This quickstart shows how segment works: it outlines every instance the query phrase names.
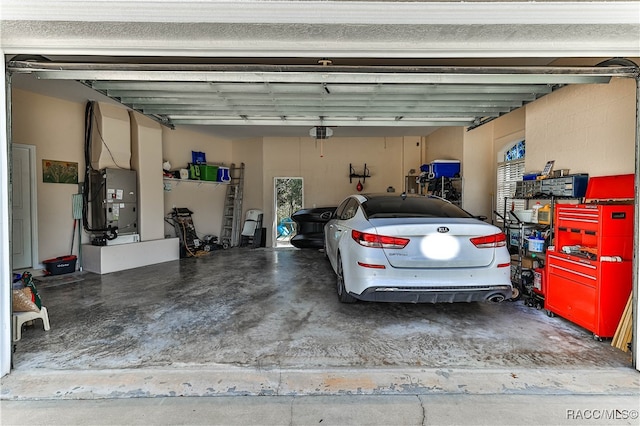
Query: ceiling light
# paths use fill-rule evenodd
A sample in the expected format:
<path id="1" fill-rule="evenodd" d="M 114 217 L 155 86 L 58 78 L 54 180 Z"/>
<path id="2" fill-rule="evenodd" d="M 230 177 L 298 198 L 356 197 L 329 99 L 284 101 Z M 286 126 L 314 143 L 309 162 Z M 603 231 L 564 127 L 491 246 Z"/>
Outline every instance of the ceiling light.
<path id="1" fill-rule="evenodd" d="M 317 127 L 312 127 L 309 132 L 310 136 L 315 138 L 316 139 L 326 139 L 330 138 L 333 134 L 333 133 L 332 129 L 325 126 L 315 126 Z"/>

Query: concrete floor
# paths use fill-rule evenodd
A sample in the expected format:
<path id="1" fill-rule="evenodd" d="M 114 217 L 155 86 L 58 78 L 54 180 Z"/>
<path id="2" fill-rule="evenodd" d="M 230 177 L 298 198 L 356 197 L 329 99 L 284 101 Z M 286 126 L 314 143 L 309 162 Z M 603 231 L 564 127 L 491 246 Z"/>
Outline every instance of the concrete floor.
<path id="1" fill-rule="evenodd" d="M 520 302 L 422 305 L 361 303 L 349 305 L 339 304 L 334 289 L 335 276 L 321 252 L 315 250 L 234 248 L 205 256 L 104 275 L 77 273 L 65 280 L 45 282 L 37 287 L 50 316 L 51 330 L 46 333 L 39 323 L 26 329 L 14 355 L 14 372 L 2 379 L 2 400 L 127 398 L 132 397 L 266 395 L 292 396 L 327 395 L 539 394 L 608 395 L 640 396 L 640 375 L 631 366 L 631 356 L 610 346 L 610 342 L 595 342 L 591 333 L 561 318 L 553 318 Z M 83 281 L 70 282 L 75 276 Z"/>

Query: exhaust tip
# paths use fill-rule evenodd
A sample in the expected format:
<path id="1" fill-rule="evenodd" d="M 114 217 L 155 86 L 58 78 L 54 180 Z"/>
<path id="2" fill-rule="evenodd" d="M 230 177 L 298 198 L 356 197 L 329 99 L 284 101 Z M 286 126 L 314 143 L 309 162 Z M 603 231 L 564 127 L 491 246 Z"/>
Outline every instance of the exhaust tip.
<path id="1" fill-rule="evenodd" d="M 488 301 L 492 303 L 499 303 L 504 301 L 505 299 L 504 295 L 500 294 L 495 294 L 488 297 L 487 300 Z"/>

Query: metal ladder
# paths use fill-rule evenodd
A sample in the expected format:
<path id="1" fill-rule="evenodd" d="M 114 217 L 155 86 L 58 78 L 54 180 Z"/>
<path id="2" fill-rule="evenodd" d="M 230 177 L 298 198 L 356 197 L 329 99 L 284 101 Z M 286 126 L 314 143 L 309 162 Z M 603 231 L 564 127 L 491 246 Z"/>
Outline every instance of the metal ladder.
<path id="1" fill-rule="evenodd" d="M 240 237 L 240 228 L 242 215 L 243 193 L 245 164 L 242 162 L 238 168 L 235 164 L 231 164 L 229 169 L 230 177 L 230 182 L 227 186 L 223 214 L 223 220 L 220 243 L 222 244 L 223 249 L 238 246 Z"/>

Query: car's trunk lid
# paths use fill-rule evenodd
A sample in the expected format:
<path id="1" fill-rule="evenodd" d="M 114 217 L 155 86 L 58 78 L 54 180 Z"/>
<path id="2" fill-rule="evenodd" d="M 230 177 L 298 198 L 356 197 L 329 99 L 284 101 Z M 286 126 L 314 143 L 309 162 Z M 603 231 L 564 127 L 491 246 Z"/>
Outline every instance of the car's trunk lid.
<path id="1" fill-rule="evenodd" d="M 411 241 L 402 249 L 383 249 L 386 256 L 391 266 L 399 268 L 440 268 L 481 267 L 491 264 L 495 255 L 495 248 L 478 248 L 471 242 L 471 238 L 491 235 L 499 231 L 498 229 L 473 219 L 445 219 L 405 218 L 401 219 L 370 219 L 370 223 L 375 226 L 376 232 L 380 235 L 407 238 Z"/>

